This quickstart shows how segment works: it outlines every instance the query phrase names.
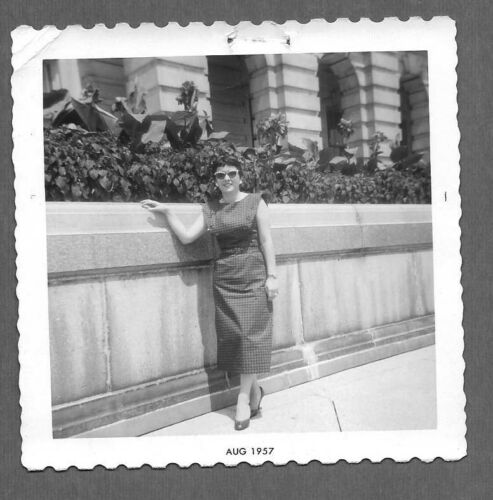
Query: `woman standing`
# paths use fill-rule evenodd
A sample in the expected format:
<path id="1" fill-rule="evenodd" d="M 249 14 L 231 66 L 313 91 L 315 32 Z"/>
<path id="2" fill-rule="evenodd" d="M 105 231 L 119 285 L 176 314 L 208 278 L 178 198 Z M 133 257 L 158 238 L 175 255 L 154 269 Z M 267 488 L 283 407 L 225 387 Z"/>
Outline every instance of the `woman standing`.
<path id="1" fill-rule="evenodd" d="M 240 374 L 240 388 L 236 407 L 235 430 L 243 430 L 249 426 L 250 419 L 258 414 L 264 391 L 258 384 L 257 375 L 270 371 L 272 340 L 272 301 L 277 295 L 278 289 L 275 265 L 275 258 L 270 229 L 267 206 L 259 194 L 251 194 L 240 191 L 240 163 L 231 159 L 225 164 L 217 167 L 214 174 L 216 185 L 221 192 L 221 199 L 209 202 L 203 206 L 203 212 L 190 227 L 186 228 L 176 215 L 165 205 L 151 200 L 144 200 L 141 205 L 149 211 L 165 214 L 170 227 L 183 244 L 192 243 L 208 230 L 214 235 L 220 248 L 220 254 L 214 264 L 213 290 L 217 339 L 217 365 L 220 370 Z"/>

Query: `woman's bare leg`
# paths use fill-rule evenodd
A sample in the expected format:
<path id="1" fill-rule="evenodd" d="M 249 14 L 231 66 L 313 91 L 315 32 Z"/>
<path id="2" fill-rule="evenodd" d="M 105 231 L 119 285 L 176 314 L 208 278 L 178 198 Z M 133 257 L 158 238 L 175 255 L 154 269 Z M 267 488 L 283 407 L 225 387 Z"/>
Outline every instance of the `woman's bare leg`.
<path id="1" fill-rule="evenodd" d="M 256 380 L 256 374 L 240 374 L 240 390 L 239 392 L 236 410 L 236 417 L 235 417 L 237 421 L 242 421 L 246 420 L 250 418 L 250 395 L 252 388 L 252 386 Z"/>
<path id="2" fill-rule="evenodd" d="M 259 403 L 261 396 L 260 387 L 258 383 L 257 375 L 255 375 L 254 378 L 251 389 L 250 396 L 250 406 L 252 410 L 254 410 L 258 408 Z"/>

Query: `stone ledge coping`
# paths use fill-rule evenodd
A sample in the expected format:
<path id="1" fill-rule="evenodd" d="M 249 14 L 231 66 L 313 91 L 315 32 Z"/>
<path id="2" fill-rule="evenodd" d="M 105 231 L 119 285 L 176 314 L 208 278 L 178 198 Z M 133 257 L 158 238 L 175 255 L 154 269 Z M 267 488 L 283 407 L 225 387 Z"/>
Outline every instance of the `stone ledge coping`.
<path id="1" fill-rule="evenodd" d="M 211 238 L 207 235 L 191 245 L 182 245 L 166 228 L 163 216 L 155 217 L 142 209 L 138 204 L 103 203 L 47 203 L 48 269 L 49 274 L 76 274 L 90 270 L 126 269 L 154 266 L 189 265 L 210 260 L 214 255 L 214 246 Z M 373 250 L 390 251 L 394 248 L 405 249 L 421 248 L 432 245 L 431 206 L 427 205 L 271 205 L 271 218 L 274 246 L 278 257 L 295 255 L 343 253 L 362 250 Z M 200 211 L 199 204 L 174 204 L 173 207 L 185 223 L 190 223 Z"/>
<path id="2" fill-rule="evenodd" d="M 141 208 L 138 203 L 105 203 L 47 202 L 47 235 L 60 234 L 68 234 L 124 232 L 158 232 L 166 227 L 164 217 L 153 215 Z M 406 223 L 431 223 L 431 205 L 372 205 L 298 204 L 270 204 L 271 227 L 283 227 L 322 226 Z M 168 205 L 187 223 L 191 223 L 200 212 L 201 208 L 200 204 L 183 203 Z"/>

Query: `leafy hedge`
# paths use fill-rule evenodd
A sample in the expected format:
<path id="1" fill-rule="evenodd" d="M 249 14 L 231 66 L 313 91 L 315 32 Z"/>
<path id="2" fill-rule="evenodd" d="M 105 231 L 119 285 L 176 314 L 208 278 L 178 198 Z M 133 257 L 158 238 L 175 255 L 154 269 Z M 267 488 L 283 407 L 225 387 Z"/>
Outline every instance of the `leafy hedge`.
<path id="1" fill-rule="evenodd" d="M 242 189 L 251 192 L 263 192 L 272 203 L 431 203 L 431 196 L 429 167 L 419 163 L 402 170 L 391 169 L 376 172 L 371 175 L 360 173 L 350 176 L 328 171 L 315 160 L 308 158 L 291 159 L 287 162 L 279 162 L 274 148 L 268 146 L 260 148 L 237 148 L 225 142 L 207 141 L 194 148 L 175 150 L 151 143 L 147 144 L 142 152 L 138 153 L 121 144 L 110 132 L 89 132 L 70 125 L 45 130 L 45 178 L 46 200 L 53 201 L 138 201 L 147 198 L 171 202 L 202 202 L 218 194 L 212 181 L 212 173 L 214 165 L 232 157 L 242 162 Z"/>

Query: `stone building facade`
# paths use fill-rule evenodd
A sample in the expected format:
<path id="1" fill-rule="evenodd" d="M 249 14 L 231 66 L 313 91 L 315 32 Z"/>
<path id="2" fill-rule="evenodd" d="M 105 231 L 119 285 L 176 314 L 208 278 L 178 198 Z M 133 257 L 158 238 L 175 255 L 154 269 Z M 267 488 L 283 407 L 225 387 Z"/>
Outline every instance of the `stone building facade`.
<path id="1" fill-rule="evenodd" d="M 215 334 L 211 292 L 213 244 L 207 236 L 191 245 L 178 245 L 162 222 L 150 223 L 148 213 L 133 203 L 79 203 L 51 202 L 47 204 L 47 238 L 51 385 L 53 437 L 90 437 L 135 436 L 233 404 L 237 394 L 216 367 Z M 326 375 L 434 343 L 433 247 L 430 205 L 382 205 L 272 204 L 270 208 L 279 279 L 281 293 L 274 306 L 273 369 L 261 382 L 269 394 Z M 103 107 L 109 109 L 116 96 L 126 96 L 136 80 L 147 91 L 146 100 L 150 112 L 181 110 L 176 100 L 183 81 L 193 80 L 199 89 L 199 109 L 211 115 L 216 130 L 229 130 L 235 143 L 255 144 L 255 124 L 274 113 L 284 113 L 289 123 L 287 141 L 301 146 L 305 137 L 335 150 L 340 139 L 335 127 L 342 116 L 353 121 L 355 132 L 349 144 L 360 149 L 360 156 L 368 156 L 371 137 L 378 130 L 393 140 L 398 133 L 414 151 L 429 151 L 429 141 L 426 53 L 374 53 L 228 56 L 44 61 L 44 91 L 66 88 L 76 97 L 89 82 L 100 89 Z M 175 209 L 186 225 L 196 218 L 200 206 L 181 203 Z"/>
<path id="2" fill-rule="evenodd" d="M 205 111 L 211 116 L 216 131 L 227 130 L 233 142 L 244 145 L 255 144 L 255 124 L 274 113 L 284 113 L 288 122 L 288 142 L 302 147 L 305 138 L 318 142 L 319 146 L 331 149 L 337 153 L 341 140 L 336 127 L 341 117 L 352 121 L 356 132 L 350 137 L 349 147 L 358 147 L 358 156 L 368 158 L 371 138 L 376 131 L 383 132 L 392 142 L 397 138 L 415 152 L 429 153 L 429 126 L 427 52 L 355 52 L 346 53 L 176 57 L 45 61 L 43 75 L 45 91 L 65 87 L 76 97 L 87 83 L 93 83 L 100 89 L 103 99 L 103 106 L 109 108 L 115 97 L 127 95 L 136 82 L 147 92 L 146 101 L 150 112 L 161 111 L 171 112 L 182 109 L 176 100 L 183 81 L 193 80 L 199 89 L 199 111 Z"/>

